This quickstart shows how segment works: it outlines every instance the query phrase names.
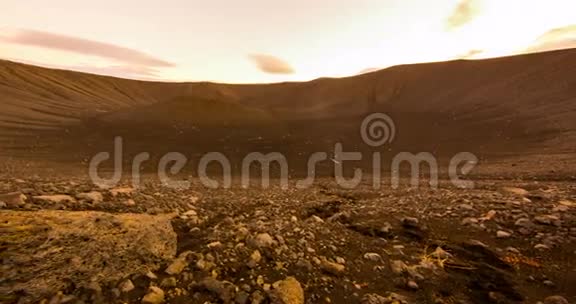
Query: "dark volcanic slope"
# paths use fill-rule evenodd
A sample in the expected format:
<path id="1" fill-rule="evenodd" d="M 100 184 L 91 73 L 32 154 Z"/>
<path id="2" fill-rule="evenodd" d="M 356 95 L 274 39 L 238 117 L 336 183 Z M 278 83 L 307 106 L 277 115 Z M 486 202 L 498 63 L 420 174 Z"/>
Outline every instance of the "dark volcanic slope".
<path id="1" fill-rule="evenodd" d="M 0 60 L 0 138 L 2 155 L 26 157 L 73 155 L 83 157 L 102 147 L 100 141 L 110 142 L 113 135 L 122 135 L 138 144 L 138 149 L 174 148 L 192 140 L 205 144 L 204 149 L 218 148 L 238 152 L 243 145 L 249 149 L 311 151 L 328 148 L 337 140 L 359 144 L 358 128 L 363 116 L 374 111 L 387 113 L 394 119 L 398 132 L 392 150 L 421 151 L 463 150 L 488 155 L 504 155 L 512 153 L 574 153 L 576 147 L 576 49 L 477 61 L 457 61 L 399 66 L 359 76 L 339 79 L 319 79 L 311 82 L 256 85 L 236 85 L 205 83 L 158 83 L 129 80 L 42 68 Z M 76 153 L 69 152 L 75 148 L 83 151 Z"/>

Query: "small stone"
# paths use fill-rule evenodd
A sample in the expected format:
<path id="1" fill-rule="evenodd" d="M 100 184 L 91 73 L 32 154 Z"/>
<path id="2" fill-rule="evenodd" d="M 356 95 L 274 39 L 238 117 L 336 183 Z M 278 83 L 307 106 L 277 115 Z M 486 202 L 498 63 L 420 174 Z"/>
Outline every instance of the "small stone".
<path id="1" fill-rule="evenodd" d="M 481 218 L 481 220 L 485 221 L 489 221 L 493 219 L 496 216 L 497 212 L 495 210 L 491 210 L 487 212 L 486 215 Z"/>
<path id="2" fill-rule="evenodd" d="M 315 215 L 312 215 L 310 218 L 310 220 L 316 223 L 324 223 L 324 220 L 321 218 Z"/>
<path id="3" fill-rule="evenodd" d="M 559 227 L 561 226 L 561 221 L 559 217 L 554 215 L 546 215 L 542 216 L 538 216 L 534 218 L 535 221 L 540 224 L 545 225 L 553 225 Z"/>
<path id="4" fill-rule="evenodd" d="M 549 250 L 550 248 L 550 247 L 544 244 L 538 244 L 534 246 L 534 249 L 539 250 Z"/>
<path id="5" fill-rule="evenodd" d="M 377 253 L 367 253 L 363 255 L 364 259 L 376 262 L 381 261 L 382 257 Z"/>
<path id="6" fill-rule="evenodd" d="M 321 269 L 328 273 L 335 275 L 339 275 L 343 273 L 345 270 L 345 266 L 337 263 L 331 262 L 326 260 L 322 260 L 320 265 Z"/>
<path id="7" fill-rule="evenodd" d="M 553 282 L 550 280 L 547 280 L 543 281 L 543 283 L 544 285 L 549 287 L 553 287 L 555 286 L 554 282 Z"/>
<path id="8" fill-rule="evenodd" d="M 526 190 L 521 188 L 513 187 L 503 187 L 502 190 L 505 193 L 511 194 L 519 196 L 525 196 L 529 194 L 530 193 Z"/>
<path id="9" fill-rule="evenodd" d="M 298 218 L 295 216 L 291 216 L 290 221 L 295 223 L 296 222 L 298 221 Z"/>
<path id="10" fill-rule="evenodd" d="M 213 249 L 217 249 L 222 247 L 223 246 L 221 242 L 219 241 L 214 241 L 216 242 L 212 242 L 207 245 L 208 248 Z"/>
<path id="11" fill-rule="evenodd" d="M 91 191 L 93 192 L 81 193 L 76 195 L 77 198 L 83 200 L 85 200 L 94 204 L 102 202 L 104 198 L 103 199 L 103 195 L 99 192 L 95 191 Z"/>
<path id="12" fill-rule="evenodd" d="M 469 225 L 478 224 L 478 219 L 470 217 L 466 218 L 465 218 L 461 221 L 461 225 L 467 226 Z"/>
<path id="13" fill-rule="evenodd" d="M 361 304 L 387 304 L 391 303 L 391 300 L 385 297 L 381 296 L 377 294 L 365 294 L 361 300 Z"/>
<path id="14" fill-rule="evenodd" d="M 394 260 L 390 262 L 390 266 L 391 270 L 394 274 L 399 275 L 406 271 L 408 267 L 403 261 L 399 260 Z"/>
<path id="15" fill-rule="evenodd" d="M 120 188 L 115 188 L 110 190 L 110 194 L 114 197 L 125 196 L 123 197 L 128 197 L 132 196 L 133 192 L 135 191 L 133 188 L 129 187 L 122 187 Z"/>
<path id="16" fill-rule="evenodd" d="M 169 277 L 165 278 L 161 281 L 160 286 L 166 288 L 172 288 L 177 286 L 177 282 L 176 278 L 172 277 Z"/>
<path id="17" fill-rule="evenodd" d="M 186 251 L 179 255 L 179 257 L 174 260 L 167 268 L 165 272 L 170 275 L 176 275 L 180 273 L 189 265 L 187 259 L 188 255 L 192 253 L 190 251 Z"/>
<path id="18" fill-rule="evenodd" d="M 149 271 L 144 275 L 147 277 L 151 280 L 155 280 L 159 278 L 154 273 L 150 271 Z"/>
<path id="19" fill-rule="evenodd" d="M 249 294 L 245 291 L 241 291 L 237 293 L 235 297 L 235 303 L 238 304 L 244 304 L 248 303 L 249 298 Z"/>
<path id="20" fill-rule="evenodd" d="M 76 202 L 76 200 L 72 197 L 68 195 L 42 195 L 40 196 L 34 196 L 33 198 L 37 200 L 49 203 L 53 203 L 72 202 Z"/>
<path id="21" fill-rule="evenodd" d="M 406 217 L 402 219 L 402 223 L 404 226 L 411 227 L 417 227 L 419 223 L 419 221 L 417 218 L 411 217 Z"/>
<path id="22" fill-rule="evenodd" d="M 452 257 L 452 254 L 449 253 L 439 246 L 440 247 L 436 247 L 435 251 L 430 254 L 431 257 L 438 259 L 447 259 Z"/>
<path id="23" fill-rule="evenodd" d="M 527 228 L 533 226 L 533 223 L 529 220 L 531 219 L 525 218 L 520 218 L 515 222 L 515 226 L 517 226 Z"/>
<path id="24" fill-rule="evenodd" d="M 251 304 L 263 304 L 266 299 L 264 295 L 261 291 L 257 290 L 255 291 L 254 291 L 250 297 L 251 301 Z"/>
<path id="25" fill-rule="evenodd" d="M 278 281 L 273 284 L 274 289 L 269 292 L 270 299 L 272 304 L 304 304 L 304 292 L 302 288 L 300 283 L 293 277 L 289 277 L 281 281 Z"/>
<path id="26" fill-rule="evenodd" d="M 461 210 L 470 211 L 474 210 L 474 207 L 472 205 L 468 204 L 462 204 L 458 206 L 457 205 L 457 209 Z"/>
<path id="27" fill-rule="evenodd" d="M 308 261 L 303 259 L 299 259 L 296 263 L 295 267 L 301 268 L 307 271 L 311 271 L 313 268 L 312 264 Z"/>
<path id="28" fill-rule="evenodd" d="M 414 281 L 411 280 L 407 282 L 407 287 L 413 290 L 415 290 L 419 289 L 419 285 Z"/>
<path id="29" fill-rule="evenodd" d="M 25 195 L 20 192 L 12 192 L 10 193 L 0 194 L 0 201 L 5 203 L 6 206 L 12 208 L 21 206 L 25 204 L 27 199 L 26 195 Z"/>
<path id="30" fill-rule="evenodd" d="M 149 286 L 149 292 L 143 297 L 142 302 L 144 304 L 159 304 L 164 302 L 165 295 L 163 290 L 155 286 L 151 286 L 150 288 Z"/>
<path id="31" fill-rule="evenodd" d="M 202 287 L 218 296 L 224 303 L 230 303 L 234 299 L 235 295 L 236 286 L 230 282 L 226 281 L 219 281 L 211 277 L 206 277 L 201 283 Z"/>
<path id="32" fill-rule="evenodd" d="M 127 293 L 133 290 L 134 290 L 135 287 L 132 281 L 128 279 L 128 280 L 123 281 L 119 286 L 120 291 L 123 293 Z"/>
<path id="33" fill-rule="evenodd" d="M 500 231 L 502 230 L 498 231 L 497 232 L 497 238 L 507 238 L 511 237 L 511 233 L 504 231 Z"/>
<path id="34" fill-rule="evenodd" d="M 198 215 L 196 211 L 194 210 L 189 210 L 185 212 L 182 215 L 186 217 L 198 216 L 196 215 Z"/>
<path id="35" fill-rule="evenodd" d="M 507 247 L 506 250 L 508 252 L 516 254 L 520 254 L 520 252 L 517 248 L 513 247 Z"/>
<path id="36" fill-rule="evenodd" d="M 262 258 L 260 251 L 256 250 L 251 254 L 249 262 L 246 264 L 251 268 L 255 268 L 260 262 Z"/>
<path id="37" fill-rule="evenodd" d="M 548 297 L 544 300 L 544 304 L 569 304 L 568 300 L 565 298 L 561 296 L 557 295 Z"/>
<path id="38" fill-rule="evenodd" d="M 336 263 L 340 264 L 344 264 L 342 265 L 346 264 L 346 262 L 344 258 L 340 257 L 336 257 L 335 259 Z"/>
<path id="39" fill-rule="evenodd" d="M 253 245 L 259 248 L 272 247 L 274 244 L 275 243 L 272 237 L 267 233 L 260 233 L 262 234 L 258 234 L 252 241 Z"/>

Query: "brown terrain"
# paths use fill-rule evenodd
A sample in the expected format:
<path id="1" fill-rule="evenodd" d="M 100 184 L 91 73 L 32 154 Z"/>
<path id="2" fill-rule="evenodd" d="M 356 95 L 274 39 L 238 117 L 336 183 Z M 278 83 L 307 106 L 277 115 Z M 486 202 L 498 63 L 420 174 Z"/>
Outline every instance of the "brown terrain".
<path id="1" fill-rule="evenodd" d="M 283 304 L 328 303 L 576 303 L 576 121 L 576 49 L 485 60 L 443 62 L 398 66 L 352 77 L 336 79 L 324 78 L 308 82 L 249 85 L 145 82 L 43 68 L 0 60 L 0 303 L 262 303 Z M 376 189 L 368 176 L 355 189 L 343 189 L 333 179 L 334 162 L 328 160 L 318 165 L 318 180 L 306 190 L 295 186 L 296 179 L 306 174 L 307 157 L 313 152 L 327 152 L 332 157 L 335 143 L 342 143 L 345 151 L 364 152 L 364 159 L 348 166 L 370 169 L 372 152 L 380 151 L 386 164 L 399 152 L 431 152 L 439 161 L 442 180 L 437 190 L 426 186 L 427 174 L 418 189 L 403 183 L 397 190 L 389 186 L 390 166 L 383 166 L 383 184 Z M 291 180 L 287 189 L 278 187 L 276 169 L 270 188 L 240 186 L 235 177 L 231 189 L 211 189 L 201 185 L 193 170 L 201 154 L 214 151 L 223 153 L 231 160 L 235 175 L 243 157 L 250 152 L 282 152 L 288 160 Z M 136 153 L 149 152 L 152 159 L 143 165 L 143 186 L 135 189 L 127 176 L 110 190 L 94 184 L 87 176 L 89 159 L 100 151 L 112 152 L 114 137 L 123 137 L 125 168 Z M 364 117 L 373 112 L 387 113 L 396 123 L 395 141 L 384 146 L 372 148 L 361 140 L 360 126 Z M 185 154 L 191 162 L 181 174 L 192 184 L 185 189 L 173 189 L 162 184 L 154 173 L 159 158 L 171 151 Z M 480 161 L 468 177 L 475 187 L 468 189 L 457 188 L 446 178 L 447 161 L 458 152 L 472 152 Z"/>

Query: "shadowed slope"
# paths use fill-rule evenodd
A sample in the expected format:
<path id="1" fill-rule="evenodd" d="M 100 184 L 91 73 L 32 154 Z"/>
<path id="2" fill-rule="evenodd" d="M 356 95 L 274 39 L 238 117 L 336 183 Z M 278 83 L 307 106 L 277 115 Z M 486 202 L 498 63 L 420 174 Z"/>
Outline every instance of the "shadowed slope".
<path id="1" fill-rule="evenodd" d="M 472 151 L 487 155 L 499 155 L 537 153 L 570 153 L 576 149 L 576 49 L 485 60 L 441 62 L 398 66 L 358 76 L 338 79 L 322 78 L 310 82 L 251 85 L 238 85 L 207 83 L 165 83 L 136 81 L 65 71 L 47 69 L 4 61 L 0 62 L 0 139 L 4 155 L 37 157 L 51 155 L 65 147 L 70 156 L 74 150 L 85 157 L 102 147 L 101 141 L 111 143 L 113 135 L 122 135 L 133 139 L 144 150 L 164 146 L 179 147 L 192 141 L 206 149 L 224 149 L 220 143 L 226 142 L 230 151 L 240 153 L 238 146 L 246 145 L 251 150 L 290 150 L 301 154 L 326 149 L 338 141 L 349 142 L 352 147 L 361 146 L 358 130 L 363 117 L 371 112 L 385 112 L 393 118 L 398 130 L 397 139 L 389 149 L 396 151 Z"/>

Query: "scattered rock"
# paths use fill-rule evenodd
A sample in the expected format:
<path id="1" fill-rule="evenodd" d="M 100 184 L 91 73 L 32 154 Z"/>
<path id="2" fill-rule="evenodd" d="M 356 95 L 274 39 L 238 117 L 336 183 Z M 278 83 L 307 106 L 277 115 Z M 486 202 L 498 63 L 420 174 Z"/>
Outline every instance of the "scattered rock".
<path id="1" fill-rule="evenodd" d="M 235 298 L 235 294 L 236 286 L 230 282 L 217 280 L 211 277 L 206 277 L 208 278 L 204 278 L 200 284 L 203 288 L 216 295 L 225 303 L 229 303 Z"/>
<path id="2" fill-rule="evenodd" d="M 250 259 L 247 264 L 250 268 L 255 268 L 260 262 L 262 258 L 260 251 L 256 250 L 251 254 Z"/>
<path id="3" fill-rule="evenodd" d="M 160 286 L 166 288 L 172 288 L 177 286 L 177 281 L 175 277 L 168 277 L 166 278 L 165 278 L 161 281 Z"/>
<path id="4" fill-rule="evenodd" d="M 542 225 L 558 225 L 559 219 L 559 218 L 553 215 L 542 215 L 540 216 L 536 216 L 534 219 L 535 222 Z"/>
<path id="5" fill-rule="evenodd" d="M 252 239 L 252 244 L 256 247 L 261 248 L 272 247 L 275 243 L 275 242 L 271 236 L 267 233 L 261 233 L 257 235 L 256 236 L 256 237 Z"/>
<path id="6" fill-rule="evenodd" d="M 498 233 L 496 234 L 497 238 L 507 238 L 511 237 L 511 233 L 504 231 L 500 231 L 502 230 L 496 232 Z"/>
<path id="7" fill-rule="evenodd" d="M 443 247 L 437 246 L 439 247 L 436 247 L 435 251 L 430 254 L 430 255 L 432 258 L 441 259 L 447 259 L 452 257 L 452 254 L 449 253 L 442 248 Z"/>
<path id="8" fill-rule="evenodd" d="M 548 297 L 544 300 L 544 304 L 569 304 L 568 300 L 565 298 L 561 296 L 557 295 Z"/>
<path id="9" fill-rule="evenodd" d="M 188 260 L 187 262 L 188 256 L 193 252 L 187 251 L 182 253 L 166 268 L 165 272 L 170 275 L 176 275 L 181 273 L 189 264 Z"/>
<path id="10" fill-rule="evenodd" d="M 72 197 L 68 195 L 42 195 L 40 196 L 34 196 L 33 198 L 37 200 L 49 203 L 53 203 L 72 202 L 76 202 L 76 200 Z"/>
<path id="11" fill-rule="evenodd" d="M 466 217 L 468 218 L 464 218 L 461 222 L 462 225 L 466 226 L 471 225 L 478 224 L 478 219 L 470 217 Z"/>
<path id="12" fill-rule="evenodd" d="M 302 288 L 300 283 L 293 277 L 289 277 L 281 281 L 278 281 L 273 284 L 273 289 L 269 293 L 271 304 L 304 304 L 304 292 Z"/>
<path id="13" fill-rule="evenodd" d="M 158 287 L 154 286 L 150 286 L 149 289 L 148 293 L 143 297 L 142 302 L 144 304 L 159 304 L 164 302 L 165 296 L 164 291 Z"/>
<path id="14" fill-rule="evenodd" d="M 10 193 L 0 194 L 0 202 L 4 202 L 5 203 L 7 207 L 12 208 L 23 206 L 26 202 L 27 197 L 23 194 L 20 192 L 12 192 Z"/>
<path id="15" fill-rule="evenodd" d="M 103 201 L 103 196 L 100 192 L 94 191 L 90 192 L 82 193 L 76 195 L 76 198 L 81 200 L 85 200 L 95 204 Z"/>
<path id="16" fill-rule="evenodd" d="M 399 275 L 406 271 L 408 267 L 403 261 L 399 260 L 392 260 L 390 263 L 390 267 L 392 272 L 397 275 Z"/>
<path id="17" fill-rule="evenodd" d="M 550 248 L 550 247 L 544 244 L 538 244 L 534 246 L 534 249 L 539 250 L 549 250 Z"/>
<path id="18" fill-rule="evenodd" d="M 518 196 L 526 196 L 530 193 L 528 191 L 522 188 L 512 187 L 504 187 L 501 189 L 504 193 L 511 194 Z"/>
<path id="19" fill-rule="evenodd" d="M 222 248 L 223 244 L 219 241 L 215 241 L 210 243 L 206 246 L 209 248 L 212 249 L 217 249 Z"/>
<path id="20" fill-rule="evenodd" d="M 320 265 L 321 269 L 328 273 L 335 275 L 339 275 L 343 273 L 345 270 L 345 266 L 337 263 L 331 262 L 327 260 L 323 260 Z"/>
<path id="21" fill-rule="evenodd" d="M 112 189 L 109 191 L 112 196 L 115 197 L 131 197 L 135 190 L 133 189 L 135 188 L 127 187 L 119 187 L 121 188 L 116 188 Z"/>
<path id="22" fill-rule="evenodd" d="M 402 219 L 402 223 L 404 226 L 411 227 L 417 227 L 419 223 L 419 221 L 417 218 L 411 217 L 406 217 Z"/>
<path id="23" fill-rule="evenodd" d="M 407 287 L 410 289 L 415 290 L 419 289 L 419 285 L 414 281 L 411 280 L 407 282 Z"/>
<path id="24" fill-rule="evenodd" d="M 392 301 L 388 298 L 381 296 L 377 294 L 365 294 L 361 300 L 361 304 L 390 304 L 391 302 Z"/>
<path id="25" fill-rule="evenodd" d="M 382 260 L 382 257 L 377 253 L 368 253 L 364 254 L 364 259 L 372 261 L 377 262 Z"/>
<path id="26" fill-rule="evenodd" d="M 533 226 L 533 224 L 531 220 L 527 218 L 521 218 L 517 220 L 516 219 L 515 226 L 517 226 L 527 228 L 529 228 Z"/>
<path id="27" fill-rule="evenodd" d="M 559 205 L 555 206 L 552 210 L 554 212 L 560 212 L 560 213 L 569 211 L 570 209 L 570 207 L 565 205 Z"/>
<path id="28" fill-rule="evenodd" d="M 132 281 L 128 279 L 124 281 L 119 285 L 120 292 L 127 293 L 133 290 L 134 290 L 135 287 Z"/>

